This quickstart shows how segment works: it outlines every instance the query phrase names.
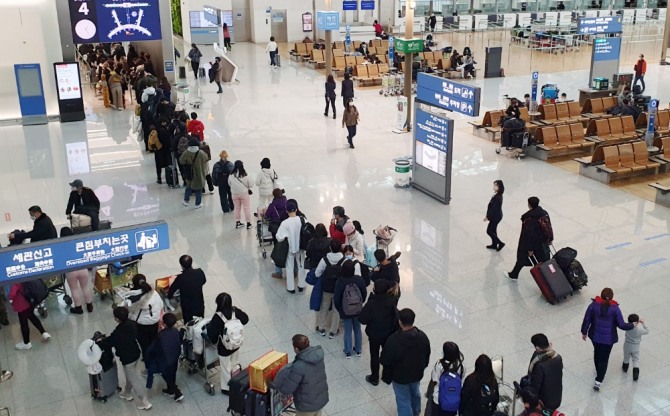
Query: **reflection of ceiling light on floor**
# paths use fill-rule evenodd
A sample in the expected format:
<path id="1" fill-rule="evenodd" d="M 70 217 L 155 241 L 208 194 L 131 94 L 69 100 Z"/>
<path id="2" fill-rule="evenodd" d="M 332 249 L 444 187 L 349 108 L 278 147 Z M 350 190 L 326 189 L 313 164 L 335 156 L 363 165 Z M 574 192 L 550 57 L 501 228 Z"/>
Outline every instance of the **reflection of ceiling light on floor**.
<path id="1" fill-rule="evenodd" d="M 408 252 L 412 251 L 411 250 L 411 244 L 407 244 L 406 247 L 405 251 Z"/>

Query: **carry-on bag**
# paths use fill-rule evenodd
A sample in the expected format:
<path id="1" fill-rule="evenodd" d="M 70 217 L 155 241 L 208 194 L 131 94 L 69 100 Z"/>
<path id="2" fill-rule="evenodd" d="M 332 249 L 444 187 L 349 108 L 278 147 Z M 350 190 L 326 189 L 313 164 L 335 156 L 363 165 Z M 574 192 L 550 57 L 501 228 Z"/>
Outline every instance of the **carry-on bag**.
<path id="1" fill-rule="evenodd" d="M 90 379 L 91 395 L 94 399 L 104 402 L 119 391 L 118 369 L 115 361 L 113 367 L 107 371 L 103 371 L 97 374 L 89 374 Z"/>
<path id="2" fill-rule="evenodd" d="M 245 416 L 270 416 L 270 393 L 261 393 L 250 389 L 247 392 L 245 398 Z"/>
<path id="3" fill-rule="evenodd" d="M 536 258 L 533 256 L 528 258 L 532 264 L 535 259 L 535 263 L 531 270 L 531 274 L 546 300 L 552 304 L 557 304 L 560 300 L 573 293 L 573 289 L 554 258 L 544 263 L 539 263 Z"/>
<path id="4" fill-rule="evenodd" d="M 206 77 L 206 73 L 205 69 L 206 68 L 200 67 L 198 73 L 198 77 L 200 78 L 204 78 Z"/>
<path id="5" fill-rule="evenodd" d="M 560 268 L 566 273 L 570 266 L 572 262 L 576 259 L 577 255 L 577 250 L 569 247 L 565 247 L 555 252 L 553 257 L 557 262 Z"/>
<path id="6" fill-rule="evenodd" d="M 227 411 L 232 413 L 241 415 L 245 414 L 246 408 L 245 398 L 247 393 L 249 390 L 249 382 L 248 369 L 242 369 L 238 363 L 232 371 L 232 376 L 228 384 L 229 396 L 229 403 Z"/>
<path id="7" fill-rule="evenodd" d="M 588 277 L 583 268 L 581 264 L 578 260 L 573 260 L 565 274 L 568 281 L 574 291 L 579 290 L 588 284 Z"/>
<path id="8" fill-rule="evenodd" d="M 178 180 L 177 175 L 177 169 L 174 165 L 170 165 L 165 168 L 166 184 L 171 188 L 175 188 L 177 185 Z"/>

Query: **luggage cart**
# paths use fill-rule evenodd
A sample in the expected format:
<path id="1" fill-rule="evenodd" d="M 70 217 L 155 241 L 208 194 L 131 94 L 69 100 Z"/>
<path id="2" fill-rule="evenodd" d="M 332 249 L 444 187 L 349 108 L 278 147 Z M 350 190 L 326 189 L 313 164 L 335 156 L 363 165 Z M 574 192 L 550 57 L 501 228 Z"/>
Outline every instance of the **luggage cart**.
<path id="1" fill-rule="evenodd" d="M 185 333 L 183 338 L 182 347 L 182 354 L 179 360 L 180 364 L 186 368 L 189 375 L 200 374 L 204 379 L 204 389 L 211 396 L 215 396 L 215 387 L 211 380 L 215 376 L 221 371 L 219 360 L 217 344 L 210 341 L 206 334 L 206 325 L 210 322 L 201 318 L 196 318 L 188 323 L 184 329 Z M 202 353 L 198 353 L 194 347 L 194 342 L 197 336 L 202 343 Z"/>
<path id="2" fill-rule="evenodd" d="M 167 296 L 170 286 L 176 277 L 175 275 L 162 278 L 156 279 L 154 287 L 156 291 L 164 302 L 164 309 L 165 313 L 171 313 L 175 315 L 178 321 L 183 319 L 183 314 L 180 302 L 178 291 L 174 294 L 173 299 L 168 299 Z"/>
<path id="3" fill-rule="evenodd" d="M 199 95 L 193 98 L 189 98 L 190 92 L 190 86 L 187 84 L 176 84 L 175 86 L 177 93 L 178 103 L 184 107 L 189 106 L 198 109 L 203 105 L 204 101 Z"/>
<path id="4" fill-rule="evenodd" d="M 109 264 L 97 270 L 95 274 L 94 287 L 95 291 L 99 293 L 101 300 L 104 300 L 107 296 L 111 296 L 114 300 L 115 289 L 126 285 L 131 282 L 132 278 L 139 273 L 139 268 L 140 260 L 136 259 L 123 263 L 118 263 Z"/>
<path id="5" fill-rule="evenodd" d="M 516 403 L 517 399 L 515 386 L 504 381 L 504 358 L 500 355 L 491 357 L 494 373 L 498 382 L 499 395 L 500 399 L 498 405 L 497 411 L 509 416 L 516 416 Z"/>
<path id="6" fill-rule="evenodd" d="M 294 406 L 294 401 L 292 395 L 285 395 L 280 392 L 274 388 L 270 387 L 270 416 L 280 416 L 294 414 L 296 413 Z"/>
<path id="7" fill-rule="evenodd" d="M 56 296 L 63 295 L 63 300 L 66 305 L 70 306 L 73 302 L 71 297 L 68 293 L 66 286 L 66 281 L 65 274 L 60 274 L 43 280 L 49 290 L 49 294 L 55 294 Z M 46 318 L 48 314 L 46 304 L 48 297 L 44 301 L 37 306 L 37 311 L 42 318 Z"/>
<path id="8" fill-rule="evenodd" d="M 267 253 L 266 246 L 273 244 L 274 240 L 272 235 L 269 230 L 269 221 L 265 219 L 266 206 L 258 206 L 257 213 L 253 214 L 257 217 L 256 228 L 256 235 L 259 245 L 262 249 L 261 255 L 264 259 L 267 258 Z"/>
<path id="9" fill-rule="evenodd" d="M 501 154 L 503 148 L 509 152 L 509 156 L 520 160 L 526 156 L 525 150 L 529 142 L 529 133 L 525 131 L 521 132 L 508 133 L 504 132 L 501 135 L 500 146 L 496 150 L 496 154 Z M 509 136 L 509 139 L 505 138 Z"/>
<path id="10" fill-rule="evenodd" d="M 387 225 L 383 226 L 379 225 L 373 232 L 376 238 L 376 243 L 377 249 L 381 249 L 385 251 L 387 256 L 389 256 L 389 247 L 393 240 L 397 232 L 397 230 Z"/>

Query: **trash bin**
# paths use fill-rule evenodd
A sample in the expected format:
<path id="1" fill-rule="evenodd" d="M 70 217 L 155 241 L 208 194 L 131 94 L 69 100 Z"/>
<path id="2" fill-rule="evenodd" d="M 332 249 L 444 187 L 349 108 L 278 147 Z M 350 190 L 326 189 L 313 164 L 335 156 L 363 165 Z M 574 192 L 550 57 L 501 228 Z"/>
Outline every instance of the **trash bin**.
<path id="1" fill-rule="evenodd" d="M 411 176 L 411 162 L 407 159 L 402 158 L 394 160 L 395 166 L 395 186 L 404 188 L 410 186 Z"/>

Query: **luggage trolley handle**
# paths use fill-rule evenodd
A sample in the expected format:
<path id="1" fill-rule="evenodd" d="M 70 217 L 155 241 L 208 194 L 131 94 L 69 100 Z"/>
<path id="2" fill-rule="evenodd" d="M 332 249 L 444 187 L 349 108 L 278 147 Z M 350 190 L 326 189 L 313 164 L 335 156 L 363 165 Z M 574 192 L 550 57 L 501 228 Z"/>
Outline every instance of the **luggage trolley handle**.
<path id="1" fill-rule="evenodd" d="M 533 254 L 532 256 L 528 256 L 529 261 L 530 261 L 532 266 L 535 266 L 540 264 L 540 263 L 537 259 L 535 255 Z M 533 261 L 534 259 L 535 263 L 533 265 Z"/>

